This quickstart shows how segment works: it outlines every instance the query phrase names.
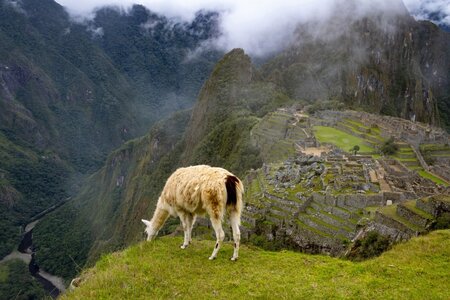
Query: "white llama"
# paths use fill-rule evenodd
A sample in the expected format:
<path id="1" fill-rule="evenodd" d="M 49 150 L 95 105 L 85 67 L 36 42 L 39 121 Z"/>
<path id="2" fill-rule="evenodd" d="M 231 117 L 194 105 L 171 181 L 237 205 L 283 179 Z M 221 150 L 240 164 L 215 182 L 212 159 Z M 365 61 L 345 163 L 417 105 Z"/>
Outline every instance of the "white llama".
<path id="1" fill-rule="evenodd" d="M 211 260 L 215 259 L 225 236 L 222 226 L 222 222 L 226 211 L 228 212 L 233 233 L 234 245 L 234 252 L 231 260 L 235 261 L 238 257 L 240 238 L 240 219 L 243 203 L 242 199 L 244 191 L 243 185 L 239 178 L 223 168 L 212 167 L 205 165 L 198 165 L 185 168 L 179 168 L 169 177 L 161 194 L 158 200 L 157 206 L 151 221 L 146 220 L 142 220 L 146 226 L 147 240 L 149 241 L 154 238 L 169 216 L 179 216 L 184 230 L 184 242 L 181 248 L 185 249 L 191 241 L 191 232 L 197 215 L 202 215 L 206 212 L 209 216 L 216 235 L 217 240 L 212 255 L 208 258 Z"/>

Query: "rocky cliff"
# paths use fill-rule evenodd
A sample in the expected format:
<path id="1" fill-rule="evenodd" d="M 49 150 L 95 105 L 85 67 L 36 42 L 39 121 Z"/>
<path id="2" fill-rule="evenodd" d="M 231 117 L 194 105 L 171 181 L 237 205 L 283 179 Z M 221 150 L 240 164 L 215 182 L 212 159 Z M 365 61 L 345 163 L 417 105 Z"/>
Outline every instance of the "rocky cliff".
<path id="1" fill-rule="evenodd" d="M 332 21 L 324 24 L 320 22 L 303 24 L 298 27 L 296 42 L 291 47 L 266 64 L 262 69 L 265 78 L 282 87 L 291 98 L 312 101 L 335 99 L 345 103 L 349 107 L 425 122 L 436 125 L 449 126 L 449 68 L 450 56 L 448 52 L 450 40 L 450 35 L 429 22 L 416 22 L 404 8 L 388 13 L 375 11 L 359 19 L 348 12 L 357 10 L 349 8 L 347 12 L 332 17 Z"/>

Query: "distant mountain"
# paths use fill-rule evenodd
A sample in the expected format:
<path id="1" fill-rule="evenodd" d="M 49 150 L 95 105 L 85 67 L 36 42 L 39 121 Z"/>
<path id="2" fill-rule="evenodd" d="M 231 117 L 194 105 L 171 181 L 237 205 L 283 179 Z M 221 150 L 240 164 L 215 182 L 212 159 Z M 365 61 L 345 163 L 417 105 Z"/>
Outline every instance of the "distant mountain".
<path id="1" fill-rule="evenodd" d="M 95 20 L 81 24 L 73 22 L 63 7 L 51 0 L 32 0 L 14 1 L 0 0 L 0 201 L 1 231 L 0 258 L 11 251 L 19 236 L 18 226 L 24 224 L 31 216 L 64 199 L 70 194 L 74 183 L 102 165 L 108 153 L 124 142 L 146 132 L 153 123 L 179 109 L 191 107 L 203 82 L 219 57 L 219 52 L 195 52 L 202 42 L 216 34 L 217 13 L 199 12 L 192 23 L 174 23 L 149 11 L 141 6 L 134 6 L 128 14 L 111 7 L 98 10 Z"/>
<path id="2" fill-rule="evenodd" d="M 440 10 L 436 10 L 439 6 L 432 6 L 435 10 L 430 10 L 431 5 L 430 7 L 422 7 L 424 6 L 420 7 L 415 11 L 411 11 L 412 15 L 421 20 L 428 20 L 434 23 L 439 26 L 439 27 L 445 31 L 450 32 L 450 25 L 446 18 L 450 17 L 445 13 L 446 12 Z"/>
<path id="3" fill-rule="evenodd" d="M 265 78 L 282 87 L 290 97 L 310 101 L 333 99 L 345 103 L 347 107 L 419 121 L 450 128 L 450 51 L 450 35 L 428 21 L 415 22 L 404 8 L 403 13 L 381 13 L 358 20 L 353 20 L 350 15 L 335 16 L 334 22 L 323 24 L 307 24 L 299 28 L 297 42 L 265 65 L 262 69 Z"/>
<path id="4" fill-rule="evenodd" d="M 146 133 L 149 124 L 173 111 L 192 107 L 203 83 L 222 53 L 212 50 L 206 50 L 202 52 L 196 52 L 203 42 L 218 36 L 218 13 L 199 11 L 191 23 L 177 23 L 162 16 L 158 15 L 139 5 L 135 5 L 126 13 L 110 6 L 97 11 L 94 20 L 88 23 L 88 28 L 94 33 L 94 42 L 103 49 L 120 71 L 128 77 L 134 88 L 136 99 L 136 106 L 133 111 L 134 115 L 146 125 L 139 133 Z"/>

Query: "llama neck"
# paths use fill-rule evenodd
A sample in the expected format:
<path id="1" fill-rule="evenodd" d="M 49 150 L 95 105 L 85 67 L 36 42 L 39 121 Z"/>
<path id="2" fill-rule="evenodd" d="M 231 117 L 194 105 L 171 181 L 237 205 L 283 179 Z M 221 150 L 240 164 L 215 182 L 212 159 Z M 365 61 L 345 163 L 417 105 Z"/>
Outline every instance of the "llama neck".
<path id="1" fill-rule="evenodd" d="M 155 211 L 151 221 L 153 229 L 156 231 L 157 231 L 162 227 L 169 216 L 169 215 L 168 211 L 165 210 L 157 207 Z"/>

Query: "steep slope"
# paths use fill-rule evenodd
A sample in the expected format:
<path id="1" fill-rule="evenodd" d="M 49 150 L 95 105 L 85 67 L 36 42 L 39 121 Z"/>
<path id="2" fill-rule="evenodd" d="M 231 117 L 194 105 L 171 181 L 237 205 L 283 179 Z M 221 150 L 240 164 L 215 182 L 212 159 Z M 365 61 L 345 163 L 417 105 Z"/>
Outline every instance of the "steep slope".
<path id="1" fill-rule="evenodd" d="M 52 149 L 84 171 L 101 160 L 105 154 L 125 140 L 133 136 L 136 126 L 136 121 L 130 114 L 130 107 L 126 100 L 132 97 L 131 86 L 115 67 L 103 51 L 92 43 L 88 34 L 82 26 L 71 26 L 69 18 L 61 6 L 52 1 L 28 1 L 22 2 L 22 8 L 25 12 L 17 11 L 2 1 L 1 11 L 2 16 L 0 25 L 2 37 L 1 53 L 2 61 L 1 75 L 2 81 L 1 97 L 2 113 L 2 130 L 8 132 L 10 136 L 28 143 L 40 150 Z"/>
<path id="2" fill-rule="evenodd" d="M 404 8 L 394 9 L 390 12 L 376 11 L 359 19 L 349 12 L 357 11 L 357 5 L 350 1 L 345 5 L 349 8 L 342 13 L 342 9 L 327 23 L 310 23 L 301 25 L 298 29 L 296 43 L 263 67 L 264 78 L 281 85 L 290 97 L 312 101 L 334 99 L 343 102 L 349 107 L 362 109 L 371 112 L 385 114 L 449 127 L 449 72 L 450 56 L 448 50 L 450 46 L 450 35 L 429 22 L 417 22 L 412 19 Z"/>
<path id="3" fill-rule="evenodd" d="M 20 10 L 5 1 L 0 1 L 0 91 L 0 122 L 2 188 L 0 197 L 5 200 L 0 204 L 1 224 L 7 234 L 0 244 L 0 256 L 7 255 L 20 232 L 18 226 L 24 223 L 32 216 L 67 197 L 66 181 L 74 167 L 82 172 L 96 168 L 110 150 L 132 135 L 136 124 L 134 118 L 130 116 L 128 105 L 125 100 L 131 96 L 131 89 L 127 82 L 98 47 L 91 43 L 89 37 L 82 28 L 74 29 L 71 35 L 65 34 L 65 28 L 69 25 L 68 16 L 61 7 L 52 1 L 22 1 Z M 123 132 L 124 127 L 128 129 L 129 134 Z"/>
<path id="4" fill-rule="evenodd" d="M 164 182 L 161 178 L 166 178 L 177 164 L 179 159 L 180 139 L 189 118 L 189 112 L 185 111 L 174 115 L 173 117 L 156 125 L 146 137 L 130 141 L 110 155 L 104 167 L 87 179 L 87 183 L 75 199 L 60 209 L 48 215 L 34 230 L 34 242 L 37 250 L 36 259 L 41 267 L 50 272 L 68 278 L 72 277 L 77 273 L 76 266 L 83 266 L 88 259 L 95 261 L 102 252 L 120 248 L 131 243 L 141 236 L 140 220 L 146 212 L 152 210 Z"/>
<path id="5" fill-rule="evenodd" d="M 39 1 L 34 0 L 14 1 L 0 0 L 0 203 L 1 227 L 0 258 L 10 252 L 20 234 L 20 228 L 29 218 L 50 206 L 65 199 L 82 176 L 97 169 L 103 164 L 107 154 L 122 143 L 147 131 L 150 125 L 172 112 L 192 105 L 203 80 L 217 58 L 217 53 L 200 53 L 190 59 L 190 53 L 205 39 L 214 34 L 216 14 L 200 13 L 192 23 L 173 24 L 163 17 L 153 14 L 140 6 L 136 6 L 128 13 L 106 8 L 97 12 L 97 17 L 90 24 L 73 23 L 63 7 L 51 0 Z M 150 32 L 142 26 L 153 22 L 160 24 Z M 102 28 L 103 36 L 96 34 L 95 28 Z"/>
<path id="6" fill-rule="evenodd" d="M 278 105 L 289 103 L 289 99 L 275 90 L 273 84 L 265 84 L 252 79 L 252 67 L 248 56 L 240 49 L 235 49 L 225 56 L 217 65 L 210 78 L 203 88 L 198 102 L 191 115 L 185 112 L 178 114 L 154 127 L 146 137 L 128 142 L 125 146 L 111 154 L 104 167 L 90 178 L 80 194 L 70 205 L 52 214 L 35 228 L 34 238 L 37 248 L 36 260 L 43 268 L 69 278 L 76 273 L 73 263 L 67 263 L 67 252 L 75 252 L 79 249 L 87 249 L 76 263 L 82 266 L 87 257 L 92 263 L 101 253 L 125 246 L 142 238 L 141 218 L 147 217 L 153 210 L 158 196 L 168 176 L 179 166 L 200 163 L 223 166 L 242 176 L 247 169 L 259 167 L 262 162 L 257 151 L 251 144 L 249 137 L 251 128 L 258 120 L 257 114 L 264 114 Z M 64 226 L 62 231 L 56 230 L 59 220 L 66 218 L 70 214 L 74 223 L 82 226 Z M 63 245 L 56 242 L 62 237 L 73 242 Z"/>
<path id="7" fill-rule="evenodd" d="M 98 33 L 95 37 L 94 42 L 101 47 L 122 73 L 126 74 L 131 80 L 136 93 L 136 106 L 132 113 L 145 125 L 139 133 L 145 134 L 149 124 L 173 111 L 192 107 L 203 83 L 217 61 L 224 54 L 220 51 L 212 50 L 197 51 L 203 42 L 218 35 L 218 13 L 199 11 L 191 23 L 183 22 L 178 23 L 163 16 L 155 14 L 143 6 L 139 5 L 133 5 L 130 10 L 125 12 L 115 7 L 106 7 L 98 10 L 93 21 L 88 25 L 91 30 Z"/>
<path id="8" fill-rule="evenodd" d="M 232 251 L 231 245 L 225 244 L 216 260 L 209 262 L 207 258 L 213 245 L 212 241 L 194 241 L 192 245 L 184 250 L 179 249 L 181 238 L 162 238 L 150 243 L 141 243 L 122 252 L 110 254 L 101 259 L 95 267 L 84 272 L 77 288 L 63 296 L 63 299 L 80 299 L 113 298 L 127 299 L 146 298 L 249 298 L 281 298 L 340 299 L 344 298 L 383 299 L 389 298 L 402 299 L 419 299 L 423 298 L 444 299 L 450 297 L 447 280 L 449 265 L 449 260 L 444 258 L 450 256 L 450 230 L 435 232 L 398 245 L 378 258 L 360 263 L 351 262 L 325 256 L 294 253 L 288 251 L 278 252 L 268 252 L 255 248 L 242 247 L 240 259 L 235 263 L 228 261 Z"/>

